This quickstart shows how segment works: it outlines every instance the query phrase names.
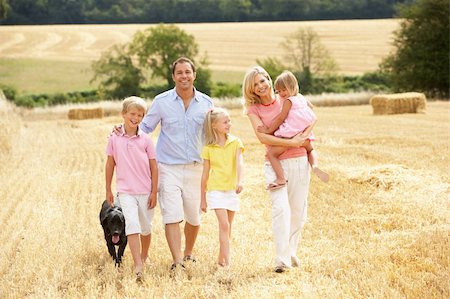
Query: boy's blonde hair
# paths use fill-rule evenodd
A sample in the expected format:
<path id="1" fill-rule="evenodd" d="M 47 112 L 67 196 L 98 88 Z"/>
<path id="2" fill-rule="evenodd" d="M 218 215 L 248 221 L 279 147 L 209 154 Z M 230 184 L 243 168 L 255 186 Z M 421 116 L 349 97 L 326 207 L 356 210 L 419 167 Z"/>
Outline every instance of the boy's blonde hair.
<path id="1" fill-rule="evenodd" d="M 294 96 L 298 94 L 299 93 L 299 89 L 298 82 L 295 76 L 292 72 L 288 71 L 283 71 L 276 79 L 274 83 L 275 87 L 276 90 L 280 89 L 284 89 L 288 91 L 290 96 Z"/>
<path id="2" fill-rule="evenodd" d="M 126 98 L 125 98 L 122 103 L 122 114 L 123 114 L 127 113 L 129 109 L 134 108 L 138 109 L 139 110 L 144 111 L 144 115 L 147 109 L 147 105 L 146 102 L 142 98 L 135 96 L 131 96 Z"/>
<path id="3" fill-rule="evenodd" d="M 213 128 L 213 124 L 218 121 L 221 117 L 225 116 L 229 116 L 229 115 L 228 111 L 222 108 L 213 108 L 208 111 L 206 115 L 204 123 L 205 139 L 205 144 L 207 145 L 216 144 L 218 140 L 218 136 L 214 129 Z"/>
<path id="4" fill-rule="evenodd" d="M 242 86 L 242 91 L 245 102 L 245 107 L 247 108 L 254 104 L 258 104 L 261 103 L 261 99 L 255 93 L 255 84 L 254 82 L 257 75 L 262 75 L 268 80 L 271 90 L 271 94 L 274 98 L 274 94 L 272 86 L 272 80 L 270 76 L 265 69 L 260 66 L 255 66 L 248 70 L 244 78 Z"/>

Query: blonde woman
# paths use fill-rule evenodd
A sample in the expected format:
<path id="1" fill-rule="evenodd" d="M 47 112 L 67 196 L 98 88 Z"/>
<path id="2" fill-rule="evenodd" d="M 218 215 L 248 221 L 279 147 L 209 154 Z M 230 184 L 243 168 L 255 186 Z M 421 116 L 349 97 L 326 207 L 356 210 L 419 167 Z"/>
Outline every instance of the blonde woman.
<path id="1" fill-rule="evenodd" d="M 203 170 L 201 182 L 201 211 L 206 212 L 208 208 L 215 211 L 219 226 L 219 240 L 220 246 L 218 260 L 218 266 L 228 268 L 230 265 L 230 244 L 231 228 L 235 213 L 239 208 L 239 200 L 238 195 L 243 189 L 242 183 L 243 177 L 243 159 L 242 155 L 244 147 L 240 139 L 230 134 L 231 122 L 230 116 L 226 110 L 221 108 L 214 108 L 207 113 L 204 124 L 205 136 L 206 143 L 202 150 L 203 166 Z"/>
<path id="2" fill-rule="evenodd" d="M 307 137 L 298 134 L 288 140 L 257 131 L 260 126 L 270 127 L 273 121 L 280 111 L 282 106 L 281 101 L 275 97 L 272 81 L 269 75 L 262 67 L 257 66 L 252 68 L 246 73 L 243 83 L 243 94 L 245 101 L 245 111 L 252 125 L 255 135 L 266 146 L 266 150 L 270 146 L 283 146 L 288 148 L 279 156 L 287 183 L 281 188 L 269 190 L 272 203 L 272 227 L 276 253 L 275 264 L 275 272 L 281 273 L 292 266 L 300 266 L 300 261 L 297 255 L 297 248 L 301 235 L 301 231 L 307 219 L 307 198 L 309 190 L 310 172 L 306 149 L 301 146 Z M 276 180 L 276 175 L 270 163 L 266 159 L 265 166 L 265 178 L 267 185 Z"/>

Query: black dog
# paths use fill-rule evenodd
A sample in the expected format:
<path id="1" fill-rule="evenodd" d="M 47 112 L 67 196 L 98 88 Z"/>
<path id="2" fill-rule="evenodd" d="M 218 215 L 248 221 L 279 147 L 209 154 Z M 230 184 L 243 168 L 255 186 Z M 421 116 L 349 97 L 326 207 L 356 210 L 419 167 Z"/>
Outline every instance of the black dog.
<path id="1" fill-rule="evenodd" d="M 105 200 L 102 206 L 99 217 L 100 217 L 100 222 L 103 228 L 104 232 L 104 237 L 106 241 L 109 252 L 115 262 L 117 266 L 120 266 L 121 260 L 125 249 L 127 244 L 127 238 L 125 232 L 125 219 L 121 208 L 117 206 L 111 208 L 108 202 Z M 115 246 L 119 246 L 117 254 Z"/>

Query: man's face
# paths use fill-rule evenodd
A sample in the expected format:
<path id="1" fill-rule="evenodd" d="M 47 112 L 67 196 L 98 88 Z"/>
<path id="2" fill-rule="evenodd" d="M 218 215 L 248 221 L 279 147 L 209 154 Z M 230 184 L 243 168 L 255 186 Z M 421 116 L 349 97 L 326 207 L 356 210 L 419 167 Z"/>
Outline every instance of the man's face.
<path id="1" fill-rule="evenodd" d="M 191 66 L 188 62 L 181 62 L 176 64 L 174 72 L 172 76 L 174 82 L 176 87 L 183 90 L 188 90 L 193 88 L 193 84 L 196 77 L 196 72 L 195 74 Z"/>

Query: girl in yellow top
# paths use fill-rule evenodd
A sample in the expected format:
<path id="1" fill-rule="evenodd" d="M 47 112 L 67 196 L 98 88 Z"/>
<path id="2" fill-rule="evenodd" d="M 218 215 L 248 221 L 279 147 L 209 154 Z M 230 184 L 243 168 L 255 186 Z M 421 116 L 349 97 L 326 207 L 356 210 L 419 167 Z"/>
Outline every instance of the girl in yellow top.
<path id="1" fill-rule="evenodd" d="M 230 135 L 231 122 L 229 114 L 225 109 L 219 108 L 215 108 L 207 113 L 204 124 L 205 134 L 205 145 L 202 150 L 203 166 L 203 171 L 201 183 L 201 208 L 203 212 L 206 212 L 208 206 L 215 211 L 218 220 L 219 228 L 219 237 L 220 247 L 218 261 L 219 266 L 225 267 L 229 267 L 230 263 L 230 245 L 231 227 L 235 212 L 239 209 L 239 200 L 238 195 L 243 189 L 242 183 L 243 175 L 243 159 L 242 155 L 244 148 L 240 138 Z"/>

